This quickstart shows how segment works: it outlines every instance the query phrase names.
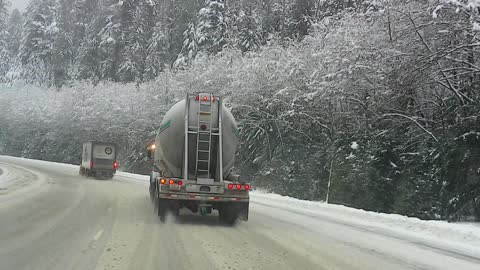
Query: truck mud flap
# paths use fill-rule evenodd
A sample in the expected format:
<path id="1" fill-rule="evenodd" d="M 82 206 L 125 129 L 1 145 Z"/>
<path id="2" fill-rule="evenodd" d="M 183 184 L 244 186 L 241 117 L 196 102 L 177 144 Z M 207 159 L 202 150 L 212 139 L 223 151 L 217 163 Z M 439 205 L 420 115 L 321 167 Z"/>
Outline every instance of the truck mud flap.
<path id="1" fill-rule="evenodd" d="M 242 203 L 237 203 L 238 218 L 243 221 L 248 221 L 249 217 L 249 203 L 241 202 Z"/>

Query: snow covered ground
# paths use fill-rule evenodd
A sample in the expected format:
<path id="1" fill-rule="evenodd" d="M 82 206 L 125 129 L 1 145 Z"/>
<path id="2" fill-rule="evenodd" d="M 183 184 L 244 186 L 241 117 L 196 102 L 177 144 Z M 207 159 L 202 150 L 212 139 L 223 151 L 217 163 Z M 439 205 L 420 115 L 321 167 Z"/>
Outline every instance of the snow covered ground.
<path id="1" fill-rule="evenodd" d="M 427 221 L 416 218 L 393 214 L 388 214 L 372 212 L 348 207 L 341 205 L 327 204 L 323 202 L 316 202 L 296 199 L 291 197 L 259 191 L 255 191 L 251 193 L 251 201 L 254 203 L 290 211 L 296 213 L 336 222 L 395 237 L 422 244 L 463 254 L 474 257 L 480 258 L 480 224 L 476 223 L 450 223 L 443 221 Z M 139 183 L 148 183 L 149 176 L 119 172 L 117 175 Z"/>
<path id="2" fill-rule="evenodd" d="M 1 156 L 2 160 L 0 162 L 0 203 L 4 203 L 7 201 L 20 200 L 30 193 L 34 190 L 37 192 L 45 188 L 44 184 L 47 180 L 47 176 L 7 163 L 1 162 L 5 157 Z"/>
<path id="3" fill-rule="evenodd" d="M 427 221 L 416 218 L 393 214 L 388 214 L 372 212 L 348 207 L 340 205 L 327 204 L 323 202 L 315 202 L 302 200 L 280 195 L 261 192 L 256 191 L 251 193 L 251 199 L 254 203 L 282 209 L 312 217 L 326 220 L 383 234 L 440 249 L 446 250 L 473 257 L 480 258 L 480 225 L 473 223 L 466 224 L 456 223 L 450 223 L 443 221 Z"/>
<path id="4" fill-rule="evenodd" d="M 462 224 L 439 221 L 426 221 L 415 218 L 392 214 L 386 214 L 366 211 L 343 206 L 302 200 L 255 190 L 251 195 L 252 206 L 257 205 L 280 209 L 289 212 L 302 215 L 309 218 L 315 218 L 352 227 L 411 242 L 437 249 L 444 250 L 480 259 L 480 226 L 475 223 Z M 112 181 L 129 181 L 144 185 L 148 184 L 149 176 L 122 172 L 118 172 Z M 63 171 L 67 171 L 76 174 L 79 166 L 41 161 L 3 157 L 4 158 L 19 160 L 32 164 L 54 166 Z M 2 172 L 0 179 L 0 187 L 13 178 L 12 172 L 0 165 Z M 301 219 L 292 222 L 303 223 Z"/>

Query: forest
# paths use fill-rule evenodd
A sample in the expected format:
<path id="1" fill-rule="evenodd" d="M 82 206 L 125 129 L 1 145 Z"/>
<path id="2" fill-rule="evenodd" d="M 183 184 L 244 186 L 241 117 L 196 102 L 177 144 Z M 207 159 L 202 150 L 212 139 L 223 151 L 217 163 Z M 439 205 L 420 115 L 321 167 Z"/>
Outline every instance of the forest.
<path id="1" fill-rule="evenodd" d="M 450 221 L 480 219 L 480 1 L 472 0 L 113 0 L 32 0 L 25 12 L 10 11 L 8 0 L 0 0 L 0 154 L 78 164 L 81 142 L 88 140 L 113 140 L 122 147 L 120 164 L 123 170 L 142 173 L 149 169 L 144 147 L 160 125 L 164 113 L 188 92 L 204 91 L 221 94 L 241 126 L 241 145 L 237 154 L 236 171 L 253 176 L 255 187 L 284 195 L 316 201 L 325 200 L 330 181 L 329 202 L 374 211 Z"/>

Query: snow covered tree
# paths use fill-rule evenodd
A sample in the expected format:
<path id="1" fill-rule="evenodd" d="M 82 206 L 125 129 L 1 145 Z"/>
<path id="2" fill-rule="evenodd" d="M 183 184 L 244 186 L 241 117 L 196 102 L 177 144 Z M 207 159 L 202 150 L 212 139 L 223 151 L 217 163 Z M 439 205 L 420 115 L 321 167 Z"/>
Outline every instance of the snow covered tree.
<path id="1" fill-rule="evenodd" d="M 105 75 L 103 70 L 101 64 L 105 56 L 102 52 L 100 45 L 102 41 L 102 37 L 100 33 L 110 18 L 111 11 L 105 3 L 96 5 L 92 1 L 91 5 L 86 5 L 81 8 L 77 8 L 78 17 L 86 16 L 88 10 L 90 10 L 93 15 L 93 21 L 83 23 L 74 30 L 78 36 L 83 36 L 79 46 L 77 55 L 75 59 L 75 66 L 74 77 L 78 79 L 90 79 L 96 83 L 104 79 Z M 107 40 L 102 42 L 112 42 L 113 38 Z"/>
<path id="2" fill-rule="evenodd" d="M 96 18 L 95 17 L 99 14 L 97 11 L 100 6 L 99 4 L 100 0 L 74 0 L 72 12 L 73 28 L 72 44 L 75 48 L 79 48 L 86 35 L 87 27 L 92 24 Z"/>
<path id="3" fill-rule="evenodd" d="M 148 42 L 147 53 L 145 61 L 145 72 L 144 77 L 148 80 L 152 80 L 159 76 L 160 72 L 164 70 L 167 62 L 168 46 L 167 35 L 163 26 L 160 22 L 155 26 L 152 34 Z"/>
<path id="4" fill-rule="evenodd" d="M 53 81 L 53 66 L 54 48 L 53 44 L 57 34 L 58 30 L 55 19 L 56 15 L 55 0 L 32 0 L 27 7 L 21 45 L 19 55 L 21 61 L 23 65 L 23 77 L 28 81 L 43 84 L 51 84 Z"/>
<path id="5" fill-rule="evenodd" d="M 180 1 L 176 0 L 166 0 L 167 4 L 165 6 L 165 21 L 162 20 L 163 25 L 165 26 L 164 30 L 167 35 L 168 49 L 166 56 L 166 60 L 167 66 L 170 66 L 177 58 L 182 49 L 184 40 L 184 33 L 188 28 L 190 23 L 196 21 L 196 17 L 200 9 L 204 4 L 205 0 L 184 0 Z M 163 15 L 159 14 L 159 19 L 160 21 Z"/>
<path id="6" fill-rule="evenodd" d="M 261 30 L 259 27 L 259 22 L 257 19 L 257 15 L 255 11 L 249 6 L 247 6 L 244 11 L 241 12 L 238 21 L 238 42 L 237 46 L 239 47 L 242 52 L 253 51 L 257 50 L 260 47 L 262 38 L 261 35 Z"/>
<path id="7" fill-rule="evenodd" d="M 10 56 L 8 49 L 8 42 L 9 36 L 7 31 L 8 15 L 8 11 L 7 9 L 10 4 L 7 0 L 0 0 L 0 77 L 3 77 L 7 72 L 9 68 Z"/>
<path id="8" fill-rule="evenodd" d="M 190 23 L 187 30 L 185 30 L 184 35 L 184 39 L 182 49 L 175 62 L 173 66 L 176 68 L 181 68 L 190 65 L 195 58 L 197 54 L 198 50 L 198 41 L 196 28 L 194 23 Z"/>
<path id="9" fill-rule="evenodd" d="M 146 62 L 148 55 L 148 47 L 154 33 L 154 30 L 156 18 L 156 10 L 154 2 L 144 1 L 137 3 L 133 10 L 132 23 L 131 29 L 126 31 L 125 45 L 122 54 L 122 62 L 119 68 L 119 77 L 122 82 L 131 82 L 129 81 L 143 82 L 146 69 Z"/>
<path id="10" fill-rule="evenodd" d="M 198 21 L 197 33 L 199 48 L 199 50 L 208 52 L 210 54 L 215 54 L 222 51 L 227 42 L 225 35 L 227 28 L 225 20 L 225 15 L 226 9 L 224 0 L 206 0 L 205 7 L 199 10 Z"/>
<path id="11" fill-rule="evenodd" d="M 292 8 L 292 17 L 293 21 L 291 26 L 291 34 L 301 37 L 305 36 L 309 34 L 309 30 L 314 13 L 313 14 L 314 5 L 313 0 L 296 0 L 296 1 Z"/>
<path id="12" fill-rule="evenodd" d="M 23 16 L 21 14 L 18 10 L 19 9 L 14 9 L 11 14 L 9 20 L 7 30 L 7 37 L 8 35 L 7 45 L 8 51 L 11 57 L 16 57 L 19 51 L 22 35 Z"/>
<path id="13" fill-rule="evenodd" d="M 77 49 L 73 46 L 74 24 L 71 19 L 73 15 L 72 12 L 74 8 L 74 2 L 71 0 L 59 0 L 57 4 L 56 23 L 58 30 L 53 44 L 54 48 L 53 63 L 54 75 L 54 85 L 58 87 L 64 84 L 68 80 L 69 80 L 75 53 Z"/>
<path id="14" fill-rule="evenodd" d="M 73 2 L 72 16 L 73 21 L 71 43 L 73 48 L 72 53 L 73 53 L 72 58 L 71 77 L 75 79 L 90 77 L 90 78 L 95 77 L 91 74 L 92 70 L 89 71 L 90 75 L 86 77 L 87 69 L 86 65 L 89 61 L 85 58 L 88 58 L 88 51 L 92 52 L 93 48 L 88 46 L 92 44 L 96 38 L 93 34 L 92 29 L 96 28 L 99 19 L 98 16 L 101 12 L 99 12 L 100 6 L 99 0 L 77 0 Z M 91 68 L 95 68 L 92 64 Z M 89 29 L 92 32 L 88 32 Z"/>
<path id="15" fill-rule="evenodd" d="M 102 57 L 102 60 L 100 64 L 102 76 L 102 78 L 118 81 L 118 70 L 121 64 L 121 56 L 125 43 L 125 27 L 131 27 L 131 23 L 133 19 L 131 8 L 133 8 L 133 4 L 131 0 L 118 2 L 114 0 L 104 2 L 107 6 L 108 16 L 106 19 L 105 24 L 99 34 L 101 38 L 100 44 L 99 44 Z"/>

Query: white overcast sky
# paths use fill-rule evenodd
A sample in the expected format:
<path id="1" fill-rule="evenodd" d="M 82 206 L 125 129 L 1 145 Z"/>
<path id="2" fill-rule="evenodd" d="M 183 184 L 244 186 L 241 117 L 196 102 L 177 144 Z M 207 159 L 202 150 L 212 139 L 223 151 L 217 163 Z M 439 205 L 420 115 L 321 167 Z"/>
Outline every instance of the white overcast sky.
<path id="1" fill-rule="evenodd" d="M 11 4 L 11 10 L 15 9 L 19 9 L 21 12 L 25 11 L 27 5 L 30 0 L 10 0 Z"/>

